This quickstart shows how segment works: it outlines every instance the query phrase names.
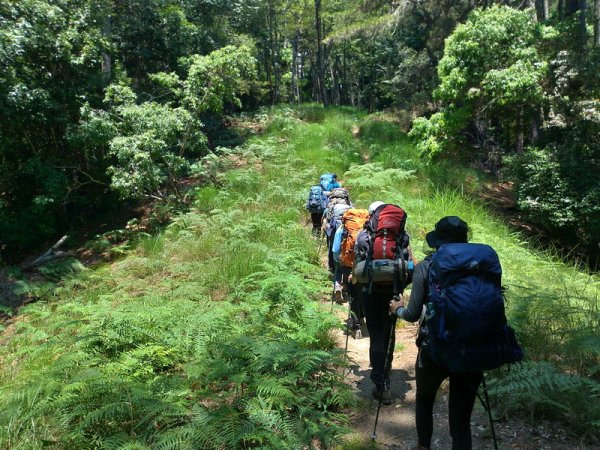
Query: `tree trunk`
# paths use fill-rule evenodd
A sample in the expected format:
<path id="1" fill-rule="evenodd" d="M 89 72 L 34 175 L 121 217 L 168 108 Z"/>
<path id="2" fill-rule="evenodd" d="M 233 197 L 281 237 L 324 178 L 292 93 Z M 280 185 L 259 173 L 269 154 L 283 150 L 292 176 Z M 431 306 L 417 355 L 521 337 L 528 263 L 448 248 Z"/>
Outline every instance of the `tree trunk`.
<path id="1" fill-rule="evenodd" d="M 331 100 L 334 105 L 340 105 L 339 84 L 337 75 L 338 71 L 337 68 L 337 64 L 333 65 L 332 64 L 330 68 L 330 72 L 332 87 Z"/>
<path id="2" fill-rule="evenodd" d="M 298 36 L 299 32 L 297 30 L 292 41 L 292 53 L 291 76 L 291 86 L 292 92 L 294 99 L 294 103 L 300 104 L 300 98 L 298 84 L 297 80 L 298 78 Z"/>
<path id="3" fill-rule="evenodd" d="M 539 111 L 535 111 L 537 112 L 534 112 L 531 120 L 530 137 L 530 144 L 534 147 L 539 139 L 539 126 L 540 122 L 541 114 Z"/>
<path id="4" fill-rule="evenodd" d="M 535 4 L 535 0 L 526 0 L 523 5 L 524 5 L 526 9 L 530 9 L 531 16 L 533 21 L 537 23 L 537 10 Z"/>
<path id="5" fill-rule="evenodd" d="M 559 19 L 562 20 L 564 17 L 564 0 L 559 0 L 557 8 L 558 10 Z"/>
<path id="6" fill-rule="evenodd" d="M 587 0 L 580 0 L 579 24 L 580 32 L 580 45 L 583 50 L 586 47 L 588 38 L 587 31 L 586 22 L 587 4 Z"/>
<path id="7" fill-rule="evenodd" d="M 347 49 L 345 41 L 343 44 L 342 63 L 342 100 L 343 104 L 348 104 L 350 100 L 349 97 L 350 89 L 348 85 L 348 77 L 347 70 L 348 72 L 347 61 Z"/>
<path id="8" fill-rule="evenodd" d="M 102 78 L 101 76 L 103 86 L 107 86 L 110 82 L 112 77 L 112 58 L 107 48 L 103 48 L 102 53 L 102 63 L 101 68 Z M 112 21 L 111 12 L 108 6 L 106 13 L 103 23 L 102 32 L 103 37 L 109 42 L 113 41 L 112 40 Z"/>
<path id="9" fill-rule="evenodd" d="M 539 21 L 545 21 L 548 19 L 549 11 L 549 0 L 535 0 L 537 15 Z"/>
<path id="10" fill-rule="evenodd" d="M 600 47 L 600 0 L 594 0 L 594 27 L 593 25 L 594 31 L 594 47 Z"/>
<path id="11" fill-rule="evenodd" d="M 522 153 L 524 148 L 524 135 L 523 128 L 524 123 L 523 110 L 522 108 L 517 119 L 516 136 L 515 151 L 518 153 Z"/>
<path id="12" fill-rule="evenodd" d="M 317 77 L 318 89 L 320 100 L 326 108 L 328 105 L 327 99 L 325 93 L 325 87 L 324 82 L 325 76 L 323 58 L 322 29 L 321 20 L 321 0 L 315 0 L 314 4 L 315 6 L 315 22 L 317 45 Z"/>
<path id="13" fill-rule="evenodd" d="M 269 0 L 269 11 L 268 16 L 269 32 L 270 50 L 271 62 L 274 78 L 272 85 L 272 103 L 274 104 L 279 101 L 279 95 L 281 74 L 278 62 L 278 48 L 276 12 L 275 7 L 274 0 Z"/>
<path id="14" fill-rule="evenodd" d="M 577 12 L 580 8 L 580 0 L 564 0 L 564 2 L 562 0 L 561 3 L 564 3 L 564 11 L 565 16 L 569 16 Z"/>
<path id="15" fill-rule="evenodd" d="M 540 0 L 541 4 L 542 20 L 547 20 L 549 16 L 549 0 Z"/>

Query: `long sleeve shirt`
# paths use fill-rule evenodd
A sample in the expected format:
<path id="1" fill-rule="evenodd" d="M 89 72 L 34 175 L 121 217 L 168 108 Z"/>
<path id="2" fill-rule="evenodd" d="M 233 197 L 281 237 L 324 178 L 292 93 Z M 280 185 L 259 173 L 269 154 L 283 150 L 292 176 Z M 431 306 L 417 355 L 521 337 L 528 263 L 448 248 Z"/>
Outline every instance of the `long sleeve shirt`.
<path id="1" fill-rule="evenodd" d="M 342 226 L 338 226 L 336 231 L 334 237 L 332 245 L 332 251 L 333 257 L 335 262 L 339 261 L 339 259 L 341 252 L 341 244 L 343 239 L 343 235 L 344 227 Z"/>
<path id="2" fill-rule="evenodd" d="M 421 318 L 423 307 L 426 305 L 428 296 L 428 276 L 429 266 L 431 262 L 430 258 L 426 258 L 415 267 L 412 284 L 409 302 L 407 306 L 398 308 L 396 311 L 397 316 L 409 322 L 416 322 Z"/>

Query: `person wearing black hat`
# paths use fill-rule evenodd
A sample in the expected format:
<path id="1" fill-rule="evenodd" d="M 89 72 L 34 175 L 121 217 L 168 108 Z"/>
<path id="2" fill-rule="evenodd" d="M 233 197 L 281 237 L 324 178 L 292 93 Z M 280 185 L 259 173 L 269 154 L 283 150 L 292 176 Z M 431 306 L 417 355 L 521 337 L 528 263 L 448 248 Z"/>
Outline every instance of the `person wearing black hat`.
<path id="1" fill-rule="evenodd" d="M 427 351 L 426 323 L 422 323 L 417 341 L 419 350 L 415 366 L 417 390 L 416 395 L 416 425 L 419 445 L 414 450 L 426 450 L 430 448 L 433 431 L 433 408 L 437 391 L 444 379 L 449 378 L 449 426 L 452 439 L 452 450 L 470 450 L 472 446 L 470 420 L 478 388 L 483 376 L 482 371 L 465 373 L 450 373 L 446 368 L 436 365 L 430 358 Z M 415 267 L 409 304 L 405 307 L 402 297 L 397 301 L 390 301 L 390 313 L 409 322 L 416 322 L 422 317 L 428 296 L 428 273 L 431 260 L 431 254 Z M 444 244 L 469 242 L 470 230 L 466 222 L 456 216 L 446 216 L 437 222 L 434 229 L 426 234 L 426 243 L 435 251 Z"/>

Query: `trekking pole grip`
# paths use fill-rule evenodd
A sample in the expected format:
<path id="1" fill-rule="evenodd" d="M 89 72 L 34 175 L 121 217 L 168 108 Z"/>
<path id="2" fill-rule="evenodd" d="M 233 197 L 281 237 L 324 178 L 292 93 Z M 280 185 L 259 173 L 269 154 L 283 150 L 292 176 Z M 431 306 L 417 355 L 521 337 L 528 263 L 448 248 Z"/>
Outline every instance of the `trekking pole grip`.
<path id="1" fill-rule="evenodd" d="M 397 309 L 402 308 L 404 307 L 403 300 L 403 298 L 401 294 L 395 294 L 390 302 L 389 315 L 395 317 L 393 318 L 397 318 L 397 314 L 396 313 Z M 392 310 L 391 303 L 394 302 L 399 302 L 402 304 Z"/>

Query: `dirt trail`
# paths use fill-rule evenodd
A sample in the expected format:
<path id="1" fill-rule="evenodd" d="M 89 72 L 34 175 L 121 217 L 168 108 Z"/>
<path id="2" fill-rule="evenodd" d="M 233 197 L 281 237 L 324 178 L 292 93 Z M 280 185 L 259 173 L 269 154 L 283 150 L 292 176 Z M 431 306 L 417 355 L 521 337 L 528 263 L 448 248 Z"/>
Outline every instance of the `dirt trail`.
<path id="1" fill-rule="evenodd" d="M 390 379 L 391 385 L 392 404 L 388 406 L 381 405 L 376 438 L 377 448 L 399 450 L 410 449 L 416 445 L 416 432 L 414 424 L 415 396 L 414 364 L 417 352 L 414 342 L 417 328 L 415 324 L 398 321 L 396 329 L 396 346 Z M 586 446 L 576 437 L 569 435 L 561 424 L 548 422 L 529 424 L 518 418 L 509 418 L 495 421 L 495 428 L 499 449 L 548 450 L 588 450 L 600 448 L 596 446 Z M 356 390 L 356 395 L 364 401 L 364 408 L 350 414 L 351 425 L 357 437 L 365 441 L 369 440 L 372 434 L 377 410 L 377 401 L 370 395 L 373 385 L 369 378 L 370 369 L 368 358 L 369 338 L 365 327 L 363 327 L 363 337 L 357 340 L 351 336 L 348 340 L 348 353 L 350 364 L 350 372 L 346 379 Z M 439 392 L 434 411 L 434 433 L 431 450 L 448 450 L 451 446 L 448 431 L 447 398 L 447 386 L 445 382 Z M 478 400 L 472 418 L 473 448 L 483 450 L 494 449 L 488 418 Z M 334 308 L 341 322 L 347 317 L 347 304 Z M 336 335 L 341 348 L 345 347 L 346 337 L 340 329 Z"/>

